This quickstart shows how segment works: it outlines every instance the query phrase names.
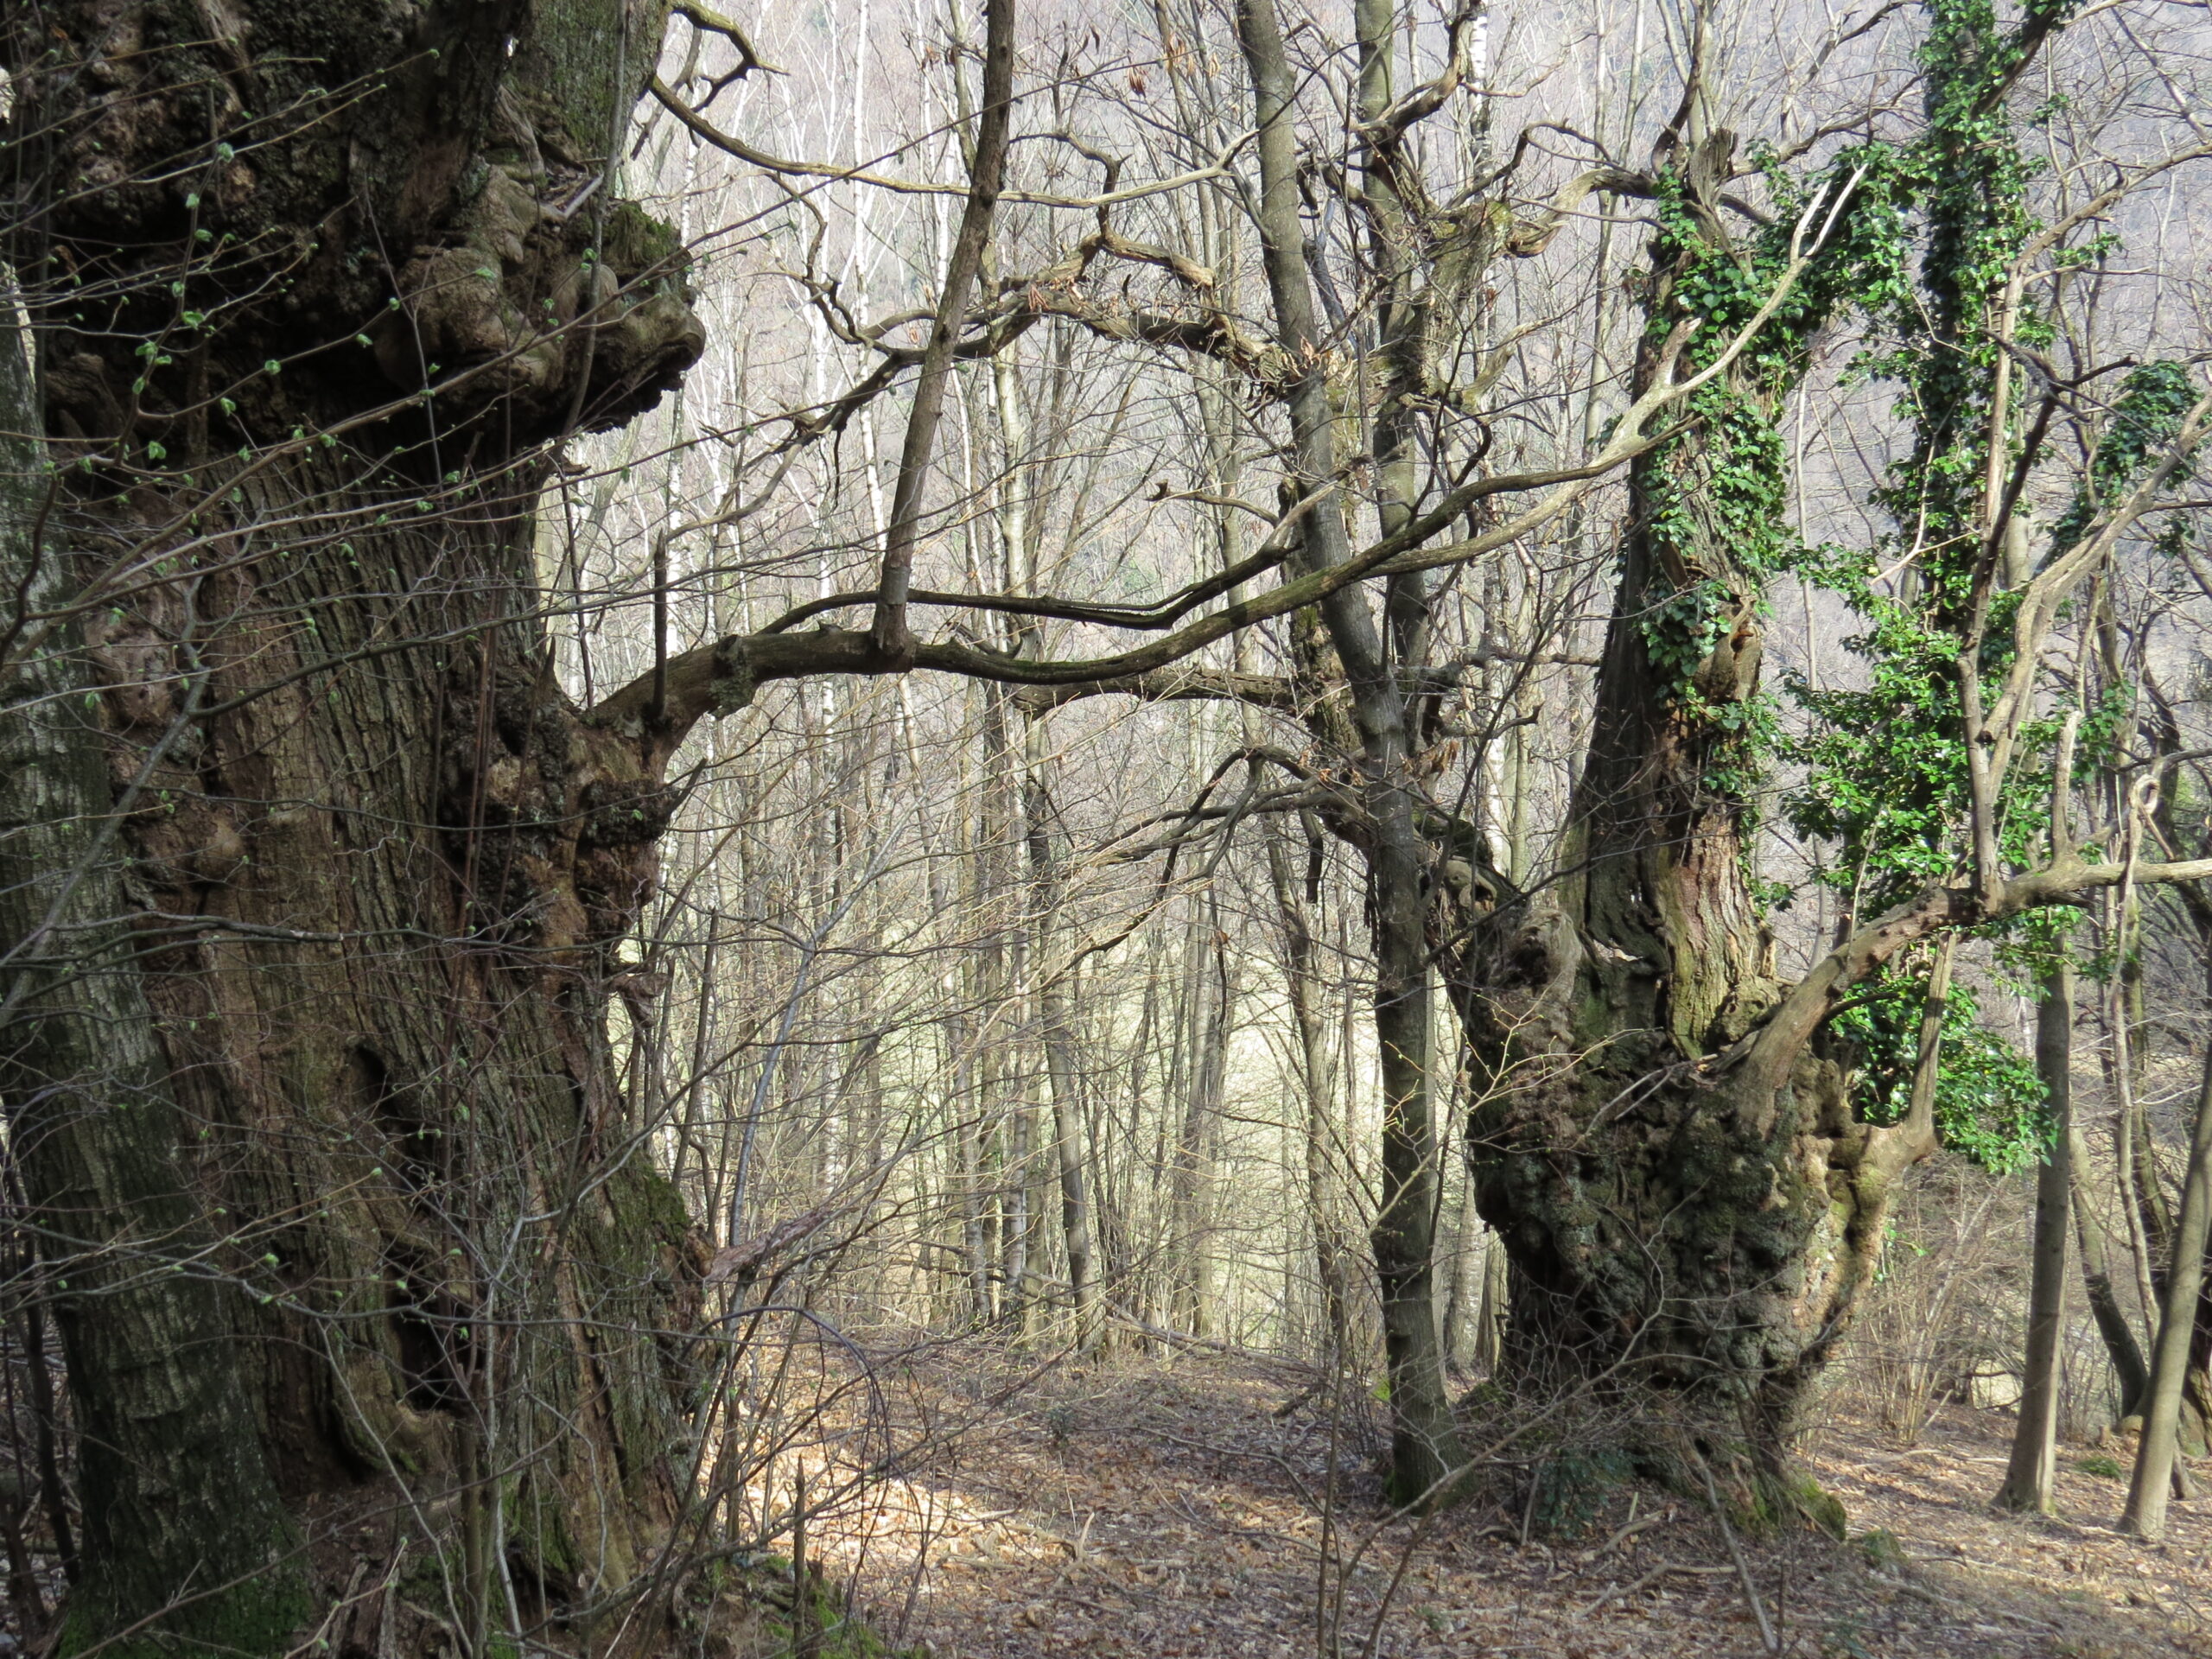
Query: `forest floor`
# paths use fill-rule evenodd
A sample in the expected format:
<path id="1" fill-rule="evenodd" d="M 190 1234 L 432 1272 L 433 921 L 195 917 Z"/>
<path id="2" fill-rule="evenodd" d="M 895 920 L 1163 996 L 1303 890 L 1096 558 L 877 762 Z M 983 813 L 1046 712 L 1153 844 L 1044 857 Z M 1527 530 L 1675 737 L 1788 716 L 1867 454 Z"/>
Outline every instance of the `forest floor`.
<path id="1" fill-rule="evenodd" d="M 1910 1449 L 1861 1422 L 1832 1421 L 1810 1446 L 1809 1465 L 1850 1512 L 1850 1542 L 1803 1528 L 1741 1547 L 1779 1647 L 1767 1649 L 1728 1544 L 1706 1506 L 1649 1490 L 1632 1497 L 1643 1524 L 1621 1535 L 1617 1512 L 1577 1542 L 1522 1544 L 1516 1516 L 1501 1504 L 1471 1504 L 1426 1522 L 1384 1520 L 1370 1452 L 1336 1433 L 1337 1501 L 1329 1505 L 1332 1425 L 1310 1407 L 1277 1414 L 1300 1391 L 1294 1376 L 1228 1360 L 1126 1361 L 1084 1370 L 992 1371 L 964 1355 L 957 1368 L 906 1367 L 890 1412 L 927 1448 L 823 1542 L 887 1640 L 944 1659 L 1012 1659 L 1015 1656 L 1558 1656 L 1558 1659 L 1783 1652 L 1814 1656 L 2212 1655 L 2212 1497 L 2176 1505 L 2168 1541 L 2149 1548 L 2113 1532 L 2126 1484 L 2108 1472 L 2114 1452 L 2062 1447 L 2059 1519 L 1999 1516 L 1986 1503 L 2001 1477 L 2012 1417 L 1948 1407 Z M 1327 1585 L 1337 1646 L 1317 1643 Z"/>

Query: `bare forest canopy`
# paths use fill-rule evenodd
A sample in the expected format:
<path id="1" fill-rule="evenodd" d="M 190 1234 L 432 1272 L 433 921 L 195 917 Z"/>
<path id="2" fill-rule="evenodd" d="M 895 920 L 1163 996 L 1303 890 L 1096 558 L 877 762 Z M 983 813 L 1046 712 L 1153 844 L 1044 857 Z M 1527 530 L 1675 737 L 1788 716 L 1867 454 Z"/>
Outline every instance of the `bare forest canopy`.
<path id="1" fill-rule="evenodd" d="M 18 0 L 0 81 L 0 1042 L 9 1467 L 0 1510 L 17 1638 L 55 1653 L 822 1653 L 870 1587 L 834 1597 L 807 1555 L 944 1446 L 885 1405 L 893 1382 L 982 1352 L 1017 1379 L 1181 1352 L 1278 1368 L 1299 1410 L 1354 1411 L 1381 1503 L 1574 1516 L 1580 1483 L 1655 1482 L 1751 1535 L 1844 1522 L 1802 1459 L 1839 1376 L 1871 1380 L 1900 1433 L 2000 1376 L 2018 1418 L 2000 1504 L 2048 1511 L 2061 1433 L 2137 1427 L 2124 1530 L 2156 1540 L 2212 1429 L 2212 563 L 2202 462 L 2212 414 L 2212 25 L 2163 0 L 1608 0 L 734 4 L 639 0 Z M 2006 1272 L 1956 1277 L 1996 1227 L 2017 1239 Z"/>

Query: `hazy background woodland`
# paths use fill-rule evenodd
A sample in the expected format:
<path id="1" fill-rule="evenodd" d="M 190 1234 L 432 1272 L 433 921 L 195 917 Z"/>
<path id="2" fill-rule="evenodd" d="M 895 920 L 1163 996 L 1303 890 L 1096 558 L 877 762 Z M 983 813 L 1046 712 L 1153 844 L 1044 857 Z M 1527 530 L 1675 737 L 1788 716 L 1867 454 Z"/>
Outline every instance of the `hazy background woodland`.
<path id="1" fill-rule="evenodd" d="M 749 685 L 701 724 L 668 767 L 680 792 L 635 929 L 613 948 L 597 1022 L 620 1106 L 594 1119 L 592 1157 L 665 1171 L 697 1230 L 690 1280 L 730 1370 L 694 1403 L 691 1474 L 746 1547 L 790 1554 L 797 1478 L 867 1582 L 863 1548 L 940 1427 L 912 1428 L 882 1390 L 922 1372 L 979 1416 L 1027 1410 L 1024 1379 L 1236 1361 L 1349 1424 L 1347 1444 L 1377 1452 L 1388 1408 L 1382 1303 L 1369 1243 L 1387 1199 L 1367 863 L 1330 823 L 1361 761 L 1288 702 L 1317 659 L 1310 612 L 1263 620 L 1142 675 L 1056 686 L 923 671 Z M 968 189 L 980 90 L 982 8 L 900 0 L 682 9 L 594 190 L 644 206 L 687 248 L 704 352 L 651 411 L 612 431 L 558 431 L 532 535 L 535 582 L 486 589 L 543 629 L 560 687 L 581 709 L 729 636 L 866 625 L 899 483 L 908 406 Z M 1020 16 L 1007 176 L 928 473 L 914 572 L 918 633 L 1012 659 L 1078 659 L 1127 649 L 1164 625 L 1135 616 L 1262 550 L 1301 494 L 1276 393 L 1300 371 L 1275 341 L 1252 177 L 1252 92 L 1231 7 L 1031 1 Z M 1731 185 L 1745 225 L 1801 213 L 1761 168 L 1807 175 L 1850 143 L 1910 134 L 1922 118 L 1919 7 L 1669 0 L 1390 12 L 1402 94 L 1465 61 L 1406 149 L 1431 201 L 1456 209 L 1497 195 L 1541 232 L 1491 259 L 1440 328 L 1455 385 L 1420 406 L 1418 463 L 1446 484 L 1478 470 L 1544 475 L 1592 455 L 1634 402 L 1656 207 L 1576 181 L 1597 168 L 1642 168 L 1699 82 L 1752 166 Z M 2019 1397 L 2038 1168 L 2037 962 L 2025 934 L 1992 928 L 1962 938 L 1944 1147 L 1907 1179 L 1841 1357 L 1816 1385 L 1816 1432 L 1833 1409 L 1869 1443 L 1912 1445 L 1940 1407 L 2003 1413 Z M 2212 349 L 2212 213 L 2202 168 L 2159 159 L 2212 141 L 2212 35 L 2201 7 L 2089 6 L 2015 92 L 2037 216 L 2055 223 L 2109 192 L 2077 242 L 2105 238 L 2039 289 L 2037 385 Z M 1574 873 L 1570 814 L 1629 531 L 1624 472 L 1501 544 L 1439 564 L 1406 671 L 1432 696 L 1413 767 L 1425 801 L 1473 826 L 1490 866 L 1523 891 Z M 2073 1057 L 2075 1261 L 2060 1336 L 2060 1434 L 2099 1442 L 2131 1402 L 2082 1288 L 2085 1256 L 2147 1355 L 2171 1253 L 2210 1030 L 2207 911 L 2172 887 L 2105 886 L 2069 913 L 2080 983 Z M 2050 706 L 2091 715 L 2101 745 L 2076 786 L 2106 858 L 2190 859 L 2212 829 L 2212 556 L 2199 505 L 2125 538 L 2056 626 L 2044 654 Z M 1834 772 L 1823 696 L 1871 684 L 1866 625 L 1803 562 L 1774 577 L 1753 638 L 1764 637 L 1764 773 L 1749 788 L 1782 984 L 1809 971 L 1857 916 L 1866 868 L 1820 830 L 1849 779 Z M 1881 549 L 1876 590 L 1908 594 L 1917 579 L 1912 531 L 1878 499 L 1915 434 L 1864 316 L 1840 306 L 1780 420 L 1788 529 L 1807 548 Z M 1308 267 L 1348 370 L 1380 384 L 1350 6 L 1290 6 Z M 41 1311 L 67 1256 L 17 1206 L 3 1491 L 16 1620 L 29 1626 L 62 1592 L 61 1561 L 84 1523 L 61 1491 L 69 1421 Z M 1498 1367 L 1510 1290 L 1463 1155 L 1478 1074 L 1437 969 L 1431 1076 L 1434 1304 L 1455 1394 Z M 397 1337 L 410 1399 L 451 1408 L 472 1308 L 527 1252 L 472 1257 L 479 1281 Z M 2022 544 L 2066 514 L 2117 379 L 2027 486 Z M 455 1236 L 480 1220 L 462 1194 L 522 1185 L 530 1157 L 495 1124 L 451 1176 Z M 1895 1032 L 1855 1051 L 1877 1109 L 1902 1110 Z M 2202 1313 L 2183 1448 L 2204 1452 L 2212 1319 Z M 1351 466 L 1356 544 L 1385 532 L 1371 459 Z M 1440 538 L 1472 545 L 1525 505 L 1486 498 Z M 1350 454 L 1371 454 L 1369 404 L 1346 398 Z M 1439 880 L 1472 908 L 1480 872 L 1440 862 Z M 942 596 L 1055 597 L 1047 614 Z M 1054 1405 L 1052 1444 L 1079 1432 L 1079 1408 Z"/>
<path id="2" fill-rule="evenodd" d="M 1326 1339 L 1316 1237 L 1362 1238 L 1374 1206 L 1376 1092 L 1357 866 L 1241 759 L 1286 729 L 1222 701 L 1069 701 L 923 674 L 893 682 L 780 684 L 703 733 L 658 897 L 630 951 L 640 988 L 615 1036 L 662 1148 L 719 1244 L 803 1217 L 810 1240 L 778 1266 L 839 1322 L 1071 1343 L 1042 996 L 1058 984 L 1116 1342 L 1152 1345 L 1169 1329 L 1271 1351 L 1313 1353 Z M 538 546 L 569 681 L 620 685 L 652 666 L 654 559 L 664 555 L 670 652 L 760 626 L 808 600 L 871 588 L 895 459 L 896 407 L 840 402 L 925 315 L 959 200 L 836 176 L 764 178 L 647 107 L 625 181 L 685 231 L 712 343 L 678 395 L 614 439 L 575 444 Z M 1238 390 L 1211 368 L 1048 315 L 985 365 L 963 366 L 949 416 L 923 586 L 1147 603 L 1234 561 L 1265 521 L 1192 496 L 1257 499 L 1278 471 Z M 1432 790 L 1480 817 L 1505 870 L 1550 869 L 1607 616 L 1620 504 L 1605 492 L 1520 544 L 1451 575 L 1434 613 L 1465 671 Z M 1227 22 L 1211 10 L 1031 11 L 1024 71 L 1046 79 L 1008 183 L 1043 197 L 1095 192 L 1101 169 L 1060 132 L 1149 179 L 1205 171 L 1246 126 Z M 1484 95 L 1455 99 L 1423 148 L 1440 195 L 1488 171 L 1525 128 L 1531 200 L 1598 156 L 1634 156 L 1678 102 L 1688 48 L 1679 14 L 1657 5 L 1491 13 L 1484 29 Z M 776 75 L 733 83 L 710 112 L 763 150 L 898 179 L 961 176 L 950 45 L 975 22 L 866 2 L 746 24 Z M 1890 1279 L 1853 1346 L 1909 1427 L 1934 1389 L 1999 1398 L 2016 1366 L 2031 1174 L 1982 1172 L 1946 1154 L 1899 1214 Z M 1575 458 L 1624 404 L 1624 362 L 1642 327 L 1621 277 L 1648 231 L 1632 214 L 1589 208 L 1536 257 L 1500 263 L 1466 331 L 1471 355 L 1512 348 L 1482 404 L 1492 467 L 1527 471 Z M 2086 998 L 2077 1061 L 2105 1224 L 2137 1246 L 2109 1185 L 2123 1096 L 2143 1115 L 2139 1157 L 2171 1188 L 2184 1154 L 2202 1019 L 2196 945 L 2171 904 L 2152 906 L 2141 976 Z M 1720 123 L 1787 144 L 1903 96 L 1912 41 L 1897 30 L 1807 51 L 1867 21 L 1790 9 L 1721 16 Z M 2042 79 L 2074 100 L 2044 126 L 2060 200 L 2189 102 L 2203 41 L 2130 16 L 2084 24 Z M 1835 329 L 1789 420 L 1793 516 L 1807 541 L 1867 545 L 1884 532 L 1866 499 L 1900 453 L 1890 389 L 1852 371 L 1859 341 Z M 2093 331 L 2191 345 L 2202 339 L 2202 216 L 2180 172 L 2119 218 L 2127 251 L 2075 299 Z M 2201 729 L 2206 596 L 2197 563 L 2144 554 L 2117 570 L 2107 601 L 2120 675 L 2148 677 L 2184 733 Z M 1252 233 L 1219 191 L 1194 186 L 1116 207 L 1122 233 L 1198 259 L 1231 315 L 1262 313 Z M 1804 580 L 1770 594 L 1767 672 L 1819 688 L 1863 684 L 1842 606 Z M 1807 965 L 1834 931 L 1830 850 L 1790 833 L 1776 774 L 1760 863 L 1789 892 L 1774 920 L 1784 967 Z M 1444 1155 L 1439 1310 L 1460 1364 L 1481 1353 L 1487 1238 Z M 1322 952 L 1322 1044 L 1309 1054 L 1287 1010 L 1277 859 L 1303 901 L 1311 857 L 1321 871 L 1309 926 Z M 1001 275 L 1044 267 L 1088 215 L 1019 202 L 1001 208 Z M 2068 1345 L 2068 1421 L 2086 1429 L 2118 1404 L 2087 1313 L 2076 1307 Z M 1099 631 L 983 617 L 953 627 L 1001 649 L 1069 658 L 1106 648 Z M 1986 1026 L 2031 1052 L 2033 985 L 1973 952 Z M 735 64 L 728 42 L 677 34 L 663 68 L 710 80 Z M 1212 648 L 1218 668 L 1280 671 L 1281 651 L 1256 631 Z M 1155 304 L 1173 278 L 1135 265 L 1109 310 Z M 1415 10 L 1404 29 L 1409 63 L 1435 62 L 1442 25 Z M 2122 1020 L 2140 1029 L 2124 1088 L 2111 1033 Z M 1323 251 L 1345 294 L 1361 280 L 1341 244 Z M 833 430 L 801 446 L 794 423 L 828 416 Z M 1464 1078 L 1439 1121 L 1464 1122 Z M 1351 1314 L 1371 1348 L 1370 1291 Z"/>

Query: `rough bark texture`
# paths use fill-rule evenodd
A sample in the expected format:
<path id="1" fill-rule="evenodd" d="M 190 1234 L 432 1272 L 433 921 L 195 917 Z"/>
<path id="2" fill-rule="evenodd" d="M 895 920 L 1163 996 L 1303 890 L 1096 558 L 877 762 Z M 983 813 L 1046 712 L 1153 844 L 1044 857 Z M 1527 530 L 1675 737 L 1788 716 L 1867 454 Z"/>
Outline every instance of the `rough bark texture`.
<path id="1" fill-rule="evenodd" d="M 207 1261 L 214 1236 L 181 1169 L 178 1114 L 141 982 L 105 749 L 79 627 L 69 620 L 0 673 L 0 1107 L 53 1277 L 47 1286 L 77 1392 L 83 1550 L 65 1649 L 169 1608 L 174 1629 L 192 1637 L 255 1648 L 276 1643 L 306 1611 L 305 1575 L 256 1429 L 235 1336 L 239 1300 Z M 38 610 L 59 610 L 73 589 L 64 562 L 43 540 L 51 507 L 35 441 L 27 339 L 13 327 L 0 334 L 0 586 Z"/>
<path id="2" fill-rule="evenodd" d="M 249 1293 L 242 1404 L 309 1547 L 346 1526 L 357 1556 L 386 1559 L 403 1525 L 448 1578 L 464 1641 L 480 1643 L 489 1598 L 614 1641 L 649 1625 L 626 1601 L 677 1521 L 699 1250 L 673 1189 L 651 1169 L 613 1083 L 603 1020 L 613 943 L 634 918 L 672 803 L 658 772 L 680 733 L 635 709 L 598 717 L 563 694 L 537 623 L 533 512 L 546 440 L 646 408 L 701 349 L 672 236 L 607 188 L 608 157 L 656 54 L 667 8 L 655 0 L 208 3 L 55 3 L 9 37 L 20 129 L 44 168 L 10 254 L 31 295 L 50 451 L 72 466 L 54 521 L 71 550 L 113 776 L 144 781 L 124 830 L 143 984 L 194 1156 L 175 1170 L 224 1232 L 215 1258 Z M 371 1596 L 335 1620 L 335 1646 L 372 1646 L 392 1611 Z M 102 1408 L 96 1370 L 72 1379 L 87 1421 Z M 102 1225 L 143 1227 L 120 1192 Z"/>

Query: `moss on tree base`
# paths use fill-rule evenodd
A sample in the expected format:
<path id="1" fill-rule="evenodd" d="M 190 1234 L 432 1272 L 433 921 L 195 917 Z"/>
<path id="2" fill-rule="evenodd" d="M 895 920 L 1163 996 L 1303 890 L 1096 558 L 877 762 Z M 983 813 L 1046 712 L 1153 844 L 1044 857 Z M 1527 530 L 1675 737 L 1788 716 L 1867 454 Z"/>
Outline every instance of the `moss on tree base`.
<path id="1" fill-rule="evenodd" d="M 105 1659 L 233 1659 L 284 1654 L 295 1646 L 301 1629 L 315 1615 L 315 1600 L 300 1570 L 289 1560 L 257 1576 L 182 1604 L 171 1614 L 153 1624 L 119 1633 L 117 1627 L 123 1623 L 98 1584 L 86 1584 L 72 1594 L 53 1659 L 67 1659 L 96 1650 Z M 186 1586 L 180 1597 L 192 1595 Z"/>

